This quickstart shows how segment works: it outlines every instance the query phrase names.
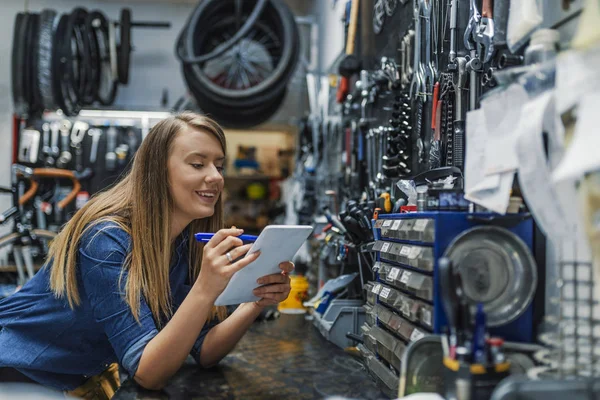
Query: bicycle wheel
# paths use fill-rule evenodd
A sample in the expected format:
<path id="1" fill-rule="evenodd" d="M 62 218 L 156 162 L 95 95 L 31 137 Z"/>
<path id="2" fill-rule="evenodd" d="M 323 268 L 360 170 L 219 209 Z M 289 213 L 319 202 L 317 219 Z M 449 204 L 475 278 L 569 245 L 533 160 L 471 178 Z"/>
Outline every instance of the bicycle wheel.
<path id="1" fill-rule="evenodd" d="M 0 237 L 0 298 L 4 297 L 18 287 L 13 282 L 15 279 L 14 273 L 18 274 L 17 278 L 22 284 L 25 279 L 25 264 L 24 255 L 19 252 L 14 252 L 15 246 L 19 247 L 22 246 L 21 239 L 22 235 L 18 233 L 13 233 Z M 48 230 L 38 229 L 31 229 L 31 234 L 34 239 L 32 243 L 28 244 L 29 247 L 40 250 L 36 252 L 28 252 L 28 256 L 32 256 L 32 269 L 36 271 L 42 267 L 46 256 L 43 251 L 44 245 L 39 240 L 50 241 L 56 237 L 56 233 Z"/>

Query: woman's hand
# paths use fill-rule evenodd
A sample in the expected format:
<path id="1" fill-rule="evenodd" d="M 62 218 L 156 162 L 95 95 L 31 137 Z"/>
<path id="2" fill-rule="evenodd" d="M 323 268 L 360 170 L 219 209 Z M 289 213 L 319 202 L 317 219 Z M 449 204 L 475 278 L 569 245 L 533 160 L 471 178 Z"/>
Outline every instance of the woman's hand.
<path id="1" fill-rule="evenodd" d="M 294 270 L 294 264 L 288 261 L 280 264 L 279 266 L 282 271 L 281 273 L 269 275 L 259 278 L 257 282 L 262 285 L 266 285 L 258 288 L 253 291 L 253 294 L 261 298 L 261 300 L 255 302 L 258 306 L 263 307 L 271 305 L 275 305 L 285 300 L 288 296 L 291 290 L 290 279 L 288 274 Z"/>
<path id="2" fill-rule="evenodd" d="M 199 276 L 194 285 L 204 295 L 208 295 L 214 301 L 226 287 L 233 274 L 257 259 L 260 253 L 255 253 L 248 257 L 242 258 L 251 248 L 251 244 L 243 245 L 242 240 L 237 237 L 243 233 L 243 229 L 220 229 L 204 247 L 202 263 Z"/>

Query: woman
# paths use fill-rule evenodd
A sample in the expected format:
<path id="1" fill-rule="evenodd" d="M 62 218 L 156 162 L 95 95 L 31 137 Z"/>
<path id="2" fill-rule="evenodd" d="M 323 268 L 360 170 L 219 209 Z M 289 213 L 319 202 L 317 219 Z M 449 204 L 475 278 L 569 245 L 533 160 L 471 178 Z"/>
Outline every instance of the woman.
<path id="1" fill-rule="evenodd" d="M 232 349 L 265 306 L 277 304 L 288 296 L 290 288 L 288 273 L 294 268 L 290 262 L 281 264 L 282 273 L 261 278 L 258 282 L 267 285 L 254 291 L 261 301 L 242 304 L 226 318 L 226 309 L 212 305 L 234 273 L 259 258 L 259 253 L 240 259 L 250 249 L 237 236 L 243 232 L 239 228 L 223 229 L 222 192 L 226 144 L 223 130 L 211 119 L 190 112 L 164 119 L 150 131 L 136 154 L 130 173 L 112 188 L 96 196 L 74 215 L 51 245 L 48 264 L 19 292 L 0 302 L 0 380 L 32 381 L 87 398 L 110 398 L 118 385 L 116 362 L 142 386 L 149 389 L 160 389 L 179 368 L 190 353 L 203 368 L 216 364 Z M 204 247 L 192 240 L 194 232 L 218 232 Z"/>

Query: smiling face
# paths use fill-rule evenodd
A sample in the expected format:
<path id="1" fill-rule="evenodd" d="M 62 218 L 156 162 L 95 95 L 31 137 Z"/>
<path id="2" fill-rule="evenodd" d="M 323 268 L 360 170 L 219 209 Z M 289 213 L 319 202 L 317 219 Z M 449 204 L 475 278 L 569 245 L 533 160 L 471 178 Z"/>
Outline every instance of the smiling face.
<path id="1" fill-rule="evenodd" d="M 208 131 L 190 128 L 186 128 L 179 132 L 173 141 L 168 161 L 168 171 L 171 197 L 173 202 L 173 230 L 181 230 L 193 220 L 212 216 L 215 210 L 215 206 L 224 187 L 223 170 L 225 159 L 225 155 L 218 139 Z"/>

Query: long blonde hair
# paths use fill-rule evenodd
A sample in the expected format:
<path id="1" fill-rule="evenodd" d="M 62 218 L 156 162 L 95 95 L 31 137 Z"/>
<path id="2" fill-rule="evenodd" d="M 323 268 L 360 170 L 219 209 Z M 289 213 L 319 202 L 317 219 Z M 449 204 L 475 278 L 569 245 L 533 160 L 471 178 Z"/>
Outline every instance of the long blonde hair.
<path id="1" fill-rule="evenodd" d="M 169 279 L 169 267 L 173 243 L 171 243 L 171 212 L 173 204 L 169 189 L 167 162 L 173 142 L 177 134 L 187 128 L 206 131 L 217 137 L 226 155 L 226 141 L 222 128 L 210 118 L 189 112 L 185 112 L 165 119 L 156 124 L 143 141 L 134 158 L 131 170 L 113 187 L 95 196 L 71 218 L 51 244 L 48 259 L 52 261 L 50 280 L 50 287 L 58 298 L 67 298 L 71 308 L 80 305 L 81 300 L 77 286 L 76 262 L 80 239 L 85 231 L 99 222 L 112 221 L 131 236 L 131 251 L 125 260 L 124 271 L 128 272 L 125 289 L 125 299 L 136 319 L 139 319 L 140 299 L 143 295 L 158 325 L 163 317 L 170 317 L 172 313 L 172 303 Z M 203 245 L 196 243 L 192 236 L 193 232 L 216 232 L 224 226 L 222 200 L 220 196 L 215 206 L 214 214 L 210 217 L 193 221 L 188 228 L 190 282 L 194 282 L 199 275 L 202 259 Z M 218 317 L 222 321 L 226 316 L 226 307 L 214 307 L 210 318 Z"/>

